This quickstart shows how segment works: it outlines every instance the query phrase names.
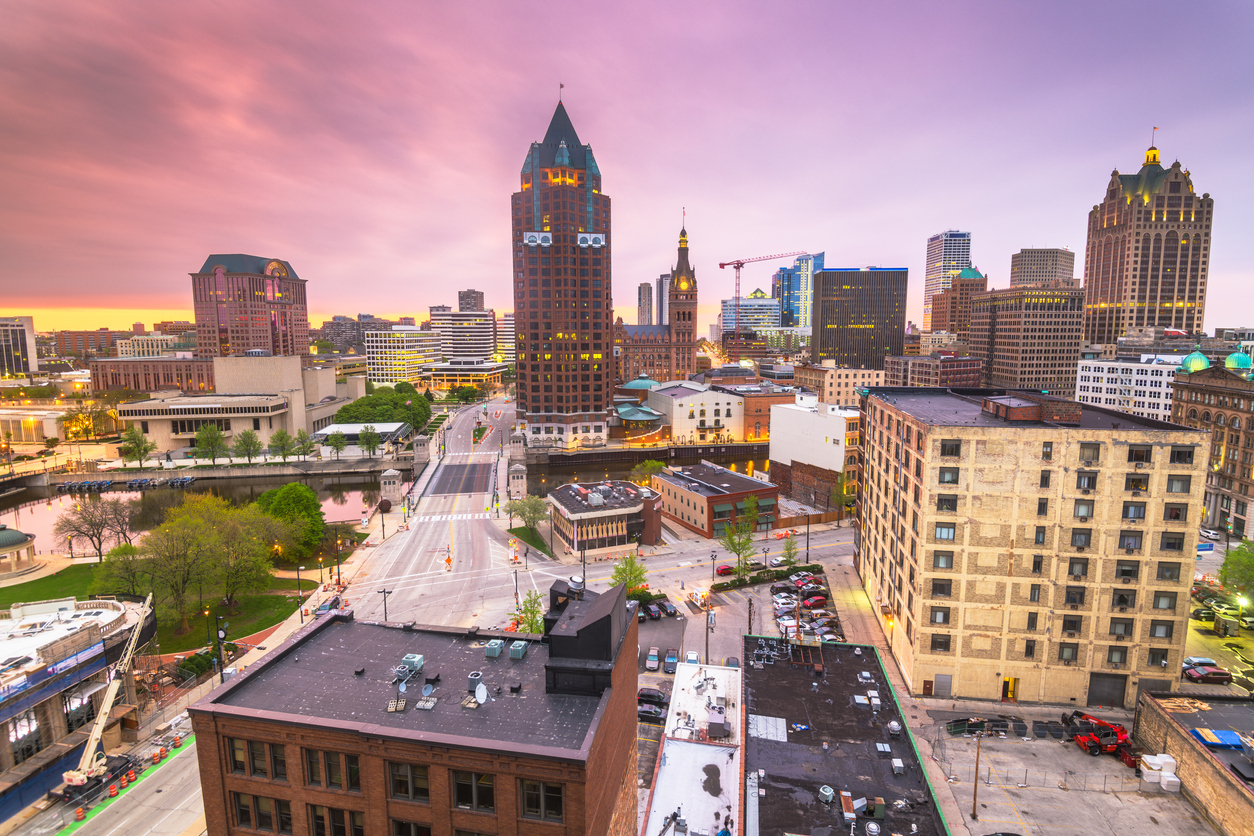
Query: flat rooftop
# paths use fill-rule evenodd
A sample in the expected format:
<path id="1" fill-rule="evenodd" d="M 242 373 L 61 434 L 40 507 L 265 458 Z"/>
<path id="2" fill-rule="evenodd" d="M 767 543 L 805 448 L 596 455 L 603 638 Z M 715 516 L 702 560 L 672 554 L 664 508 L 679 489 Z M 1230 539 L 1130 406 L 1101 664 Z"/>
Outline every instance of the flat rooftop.
<path id="1" fill-rule="evenodd" d="M 510 659 L 510 643 L 526 638 L 518 634 L 481 631 L 473 635 L 463 628 L 413 627 L 354 621 L 350 610 L 326 615 L 192 708 L 238 718 L 322 728 L 332 727 L 347 732 L 432 745 L 510 751 L 528 756 L 584 760 L 609 690 L 600 697 L 546 693 L 545 675 L 548 647 L 531 640 L 523 659 Z M 399 691 L 393 671 L 408 653 L 424 657 L 423 671 L 410 679 L 403 694 Z M 490 699 L 481 706 L 474 700 L 468 677 L 480 671 Z M 496 658 L 486 656 L 487 640 L 502 637 L 506 646 Z M 390 702 L 404 697 L 404 710 L 388 711 Z M 424 684 L 438 678 L 427 700 L 423 698 Z"/>
<path id="2" fill-rule="evenodd" d="M 713 835 L 719 833 L 728 820 L 734 823 L 738 816 L 741 778 L 740 771 L 741 752 L 739 747 L 696 742 L 674 738 L 664 738 L 658 756 L 659 764 L 654 781 L 646 823 L 642 833 L 651 836 L 662 833 L 670 816 L 676 812 L 687 824 L 689 833 L 704 832 Z M 728 825 L 732 833 L 743 832 Z M 669 833 L 676 833 L 672 825 Z"/>
<path id="3" fill-rule="evenodd" d="M 643 492 L 653 493 L 647 489 L 626 481 L 611 480 L 595 483 L 565 484 L 548 493 L 550 500 L 556 503 L 569 514 L 592 514 L 615 510 L 638 509 L 643 507 Z M 600 497 L 600 504 L 593 504 L 596 500 L 590 501 L 593 494 Z"/>
<path id="4" fill-rule="evenodd" d="M 1206 710 L 1190 711 L 1169 711 L 1168 716 L 1174 719 L 1187 730 L 1200 729 L 1237 732 L 1248 737 L 1254 728 L 1254 703 L 1247 699 L 1216 695 L 1214 691 L 1198 692 L 1181 690 L 1170 694 L 1150 695 L 1163 707 L 1170 705 L 1174 708 L 1199 703 L 1209 706 Z M 1206 746 L 1206 750 L 1225 770 L 1233 772 L 1244 779 L 1245 775 L 1254 776 L 1254 766 L 1241 749 L 1222 748 Z"/>
<path id="5" fill-rule="evenodd" d="M 738 746 L 741 742 L 740 713 L 741 691 L 741 673 L 739 669 L 715 665 L 694 664 L 682 662 L 677 665 L 673 680 L 665 732 L 666 736 L 689 740 L 707 740 L 711 742 Z M 723 716 L 726 726 L 726 736 L 709 735 L 710 712 Z"/>
<path id="6" fill-rule="evenodd" d="M 885 818 L 879 823 L 883 834 L 909 834 L 916 825 L 919 836 L 940 836 L 947 831 L 874 646 L 843 644 L 798 647 L 776 637 L 744 637 L 744 695 L 747 729 L 743 751 L 746 780 L 746 817 L 742 831 L 747 836 L 782 836 L 786 834 L 839 834 L 851 827 L 843 820 L 840 792 L 849 792 L 854 800 L 884 798 Z M 820 801 L 820 789 L 826 785 L 836 792 L 831 804 Z M 867 819 L 859 812 L 857 830 L 860 834 Z M 822 663 L 822 674 L 815 673 L 814 663 Z M 869 693 L 876 694 L 880 705 L 874 706 Z M 895 721 L 901 728 L 895 735 L 890 725 Z M 900 772 L 894 768 L 894 760 L 900 761 Z"/>
<path id="7" fill-rule="evenodd" d="M 1173 430 L 1185 432 L 1198 432 L 1189 427 L 1088 404 L 1056 399 L 1080 407 L 1081 419 L 1079 424 L 1064 424 L 1041 421 L 1007 421 L 983 410 L 983 399 L 994 398 L 1004 402 L 1007 397 L 1030 407 L 1034 402 L 1021 398 L 1018 390 L 998 389 L 962 389 L 899 387 L 867 387 L 867 397 L 882 399 L 894 407 L 932 426 L 967 426 L 997 428 L 1075 427 L 1081 429 L 1108 430 Z"/>
<path id="8" fill-rule="evenodd" d="M 757 491 L 774 487 L 771 483 L 745 476 L 715 465 L 699 464 L 672 468 L 672 472 L 660 472 L 656 477 L 702 495 L 707 496 Z"/>

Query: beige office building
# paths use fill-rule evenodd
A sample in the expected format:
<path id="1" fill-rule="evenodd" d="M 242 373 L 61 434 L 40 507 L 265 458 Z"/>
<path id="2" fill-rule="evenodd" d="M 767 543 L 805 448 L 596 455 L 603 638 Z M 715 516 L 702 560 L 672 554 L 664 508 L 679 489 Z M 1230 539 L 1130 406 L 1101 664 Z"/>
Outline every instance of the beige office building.
<path id="1" fill-rule="evenodd" d="M 838 367 L 834 360 L 826 360 L 819 364 L 799 364 L 794 367 L 794 385 L 816 393 L 820 403 L 856 408 L 861 401 L 857 389 L 874 386 L 882 386 L 884 382 L 884 370 Z"/>
<path id="2" fill-rule="evenodd" d="M 1026 285 L 974 294 L 971 302 L 969 354 L 984 361 L 985 384 L 993 387 L 1024 388 L 1068 398 L 1075 395 L 1076 373 L 1082 341 L 1085 299 L 1085 292 L 1056 282 L 1048 285 Z"/>
<path id="3" fill-rule="evenodd" d="M 856 563 L 867 593 L 880 612 L 892 651 L 912 694 L 1074 705 L 1133 705 L 1139 687 L 1172 691 L 1178 682 L 1188 628 L 1190 593 L 1210 442 L 1208 432 L 1024 391 L 880 388 L 869 392 L 863 403 L 863 459 Z"/>
<path id="4" fill-rule="evenodd" d="M 1010 286 L 1060 281 L 1069 284 L 1074 281 L 1075 252 L 1064 248 L 1025 248 L 1011 256 Z"/>

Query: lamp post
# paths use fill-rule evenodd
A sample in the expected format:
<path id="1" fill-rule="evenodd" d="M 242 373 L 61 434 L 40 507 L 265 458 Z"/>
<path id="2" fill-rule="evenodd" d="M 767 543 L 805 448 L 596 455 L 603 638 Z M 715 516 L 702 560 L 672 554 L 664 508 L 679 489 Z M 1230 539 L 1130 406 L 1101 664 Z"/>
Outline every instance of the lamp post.
<path id="1" fill-rule="evenodd" d="M 762 551 L 763 557 L 763 567 L 766 568 L 768 567 L 768 559 L 769 547 L 763 547 Z"/>
<path id="2" fill-rule="evenodd" d="M 74 557 L 73 548 L 72 535 L 67 535 L 67 542 L 69 547 L 70 557 L 72 561 Z"/>
<path id="3" fill-rule="evenodd" d="M 324 584 L 323 566 L 323 557 L 319 555 L 318 559 L 319 573 L 319 584 L 322 585 Z"/>
<path id="4" fill-rule="evenodd" d="M 300 573 L 305 567 L 297 565 L 297 587 L 298 607 L 300 615 L 300 624 L 303 624 L 303 599 L 301 587 Z"/>
<path id="5" fill-rule="evenodd" d="M 716 552 L 712 551 L 710 557 L 711 561 L 712 583 L 714 583 L 716 577 L 715 570 L 715 566 Z"/>
<path id="6" fill-rule="evenodd" d="M 213 640 L 209 619 L 210 615 L 210 609 L 206 606 L 203 611 L 206 621 L 206 629 L 207 643 L 212 644 Z"/>
<path id="7" fill-rule="evenodd" d="M 341 536 L 337 530 L 336 541 L 336 581 L 337 585 L 342 585 L 342 575 L 340 567 Z"/>
<path id="8" fill-rule="evenodd" d="M 215 646 L 216 650 L 216 658 L 219 670 L 220 684 L 225 683 L 223 653 L 222 642 L 226 635 L 226 628 L 229 628 L 229 621 L 224 625 L 222 620 L 225 616 L 216 616 L 217 625 Z"/>

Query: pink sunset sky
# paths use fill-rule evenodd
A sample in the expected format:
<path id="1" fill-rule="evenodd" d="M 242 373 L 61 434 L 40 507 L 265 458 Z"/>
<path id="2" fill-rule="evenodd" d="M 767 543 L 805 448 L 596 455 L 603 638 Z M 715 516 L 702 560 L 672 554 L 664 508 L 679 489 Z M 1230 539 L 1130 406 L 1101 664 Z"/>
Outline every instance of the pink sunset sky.
<path id="1" fill-rule="evenodd" d="M 593 146 L 612 200 L 615 303 L 627 322 L 635 322 L 635 287 L 671 267 L 684 206 L 706 328 L 733 283 L 718 261 L 795 250 L 826 251 L 828 266 L 906 266 L 911 274 L 909 319 L 920 321 L 925 238 L 951 227 L 973 232 L 973 262 L 999 286 L 1007 285 L 1011 254 L 1022 247 L 1071 246 L 1081 272 L 1087 211 L 1102 197 L 1111 170 L 1136 171 L 1156 125 L 1165 164 L 1179 159 L 1216 203 L 1207 325 L 1254 325 L 1254 201 L 1254 151 L 1254 6 L 1249 3 L 984 3 L 688 2 L 579 3 L 63 2 L 9 0 L 0 29 L 0 315 L 33 314 L 39 330 L 127 326 L 190 313 L 190 273 L 213 251 L 286 258 L 307 282 L 312 326 L 335 313 L 425 316 L 429 304 L 456 304 L 456 289 L 480 288 L 497 310 L 509 310 L 509 203 L 528 144 L 542 138 L 564 82 L 564 100 L 581 139 Z M 746 267 L 743 290 L 766 289 L 777 263 Z"/>

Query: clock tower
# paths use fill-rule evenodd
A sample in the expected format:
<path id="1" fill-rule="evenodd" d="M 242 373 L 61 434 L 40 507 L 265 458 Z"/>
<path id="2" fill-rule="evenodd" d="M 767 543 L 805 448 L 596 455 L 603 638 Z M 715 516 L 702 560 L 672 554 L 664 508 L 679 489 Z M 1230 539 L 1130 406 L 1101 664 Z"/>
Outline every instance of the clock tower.
<path id="1" fill-rule="evenodd" d="M 689 262 L 688 239 L 685 227 L 680 233 L 677 262 L 671 273 L 668 297 L 669 308 L 667 324 L 670 332 L 672 374 L 677 379 L 684 379 L 695 373 L 697 295 L 697 285 L 694 271 Z"/>

